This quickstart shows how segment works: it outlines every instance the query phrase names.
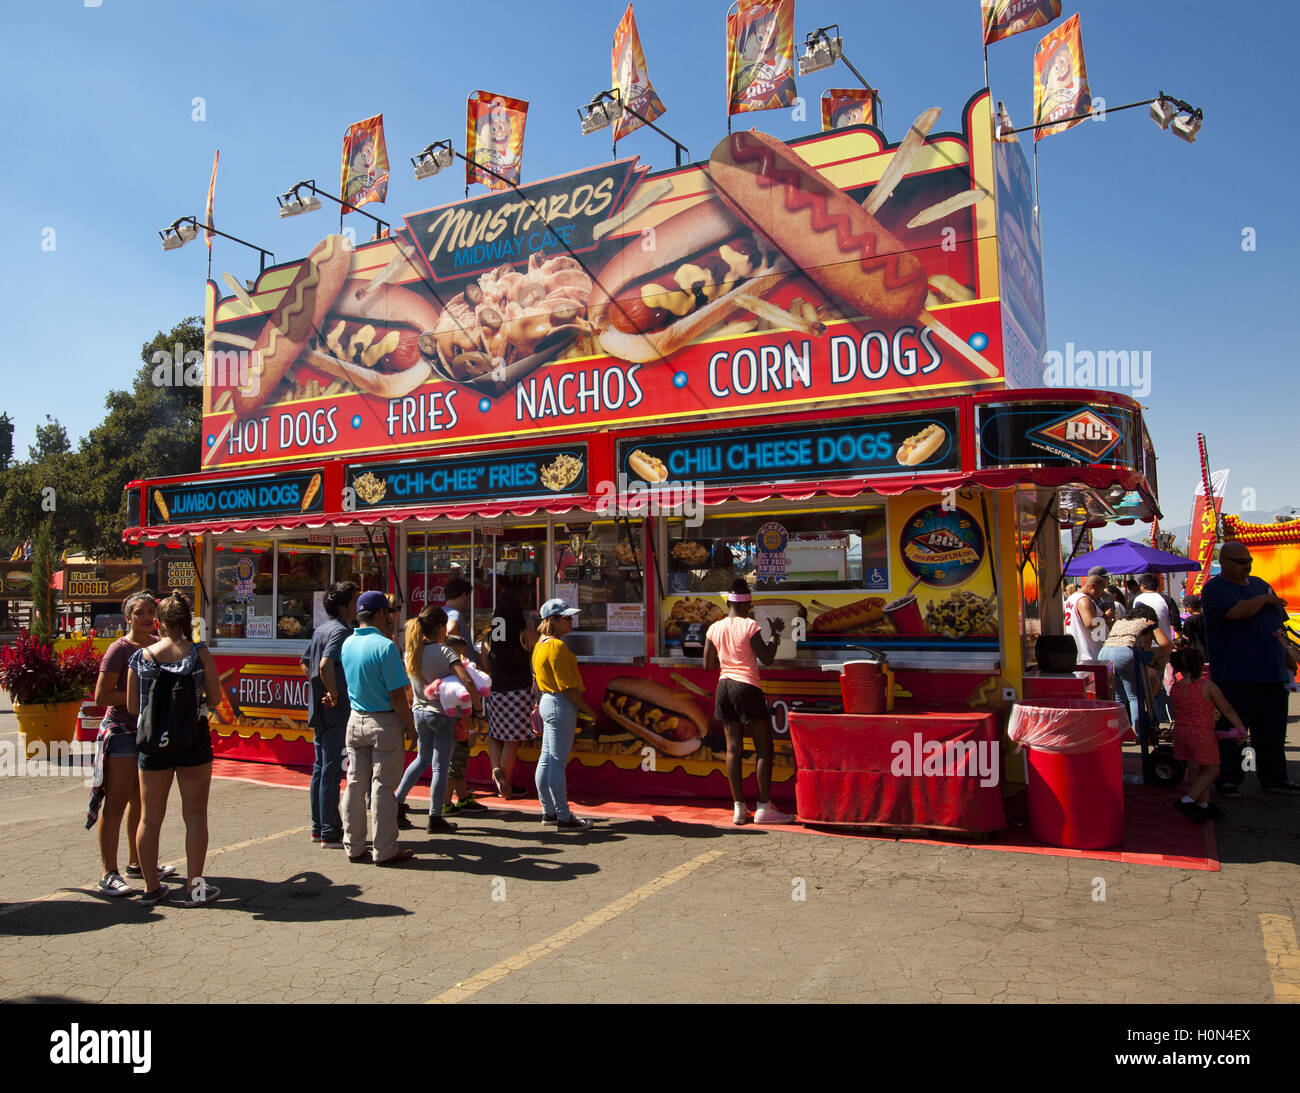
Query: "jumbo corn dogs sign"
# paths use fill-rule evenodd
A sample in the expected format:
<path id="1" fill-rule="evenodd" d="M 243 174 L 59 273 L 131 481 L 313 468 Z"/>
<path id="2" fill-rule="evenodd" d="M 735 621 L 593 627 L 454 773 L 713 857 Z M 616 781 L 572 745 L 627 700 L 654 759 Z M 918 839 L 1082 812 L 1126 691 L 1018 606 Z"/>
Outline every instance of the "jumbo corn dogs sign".
<path id="1" fill-rule="evenodd" d="M 939 130 L 937 109 L 922 114 L 900 146 L 887 146 L 875 129 L 855 128 L 786 143 L 751 129 L 722 139 L 705 163 L 652 174 L 631 159 L 411 214 L 394 238 L 352 249 L 344 236 L 327 236 L 305 260 L 267 270 L 250 292 L 222 297 L 215 281 L 208 287 L 209 372 L 203 428 L 204 467 L 235 467 L 540 434 L 896 398 L 944 389 L 976 389 L 1004 384 L 989 100 L 982 94 L 968 103 L 959 133 Z"/>

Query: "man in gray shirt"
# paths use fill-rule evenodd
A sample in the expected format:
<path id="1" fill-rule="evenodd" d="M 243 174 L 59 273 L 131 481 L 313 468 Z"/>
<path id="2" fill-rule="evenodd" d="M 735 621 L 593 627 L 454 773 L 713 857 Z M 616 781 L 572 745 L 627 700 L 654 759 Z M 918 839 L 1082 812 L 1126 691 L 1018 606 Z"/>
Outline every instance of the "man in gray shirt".
<path id="1" fill-rule="evenodd" d="M 308 724 L 314 735 L 315 755 L 310 785 L 311 837 L 324 848 L 342 848 L 342 824 L 339 801 L 346 728 L 350 712 L 348 692 L 339 657 L 343 642 L 351 634 L 356 615 L 357 586 L 349 581 L 331 585 L 324 597 L 325 623 L 314 631 L 301 663 L 309 681 Z"/>

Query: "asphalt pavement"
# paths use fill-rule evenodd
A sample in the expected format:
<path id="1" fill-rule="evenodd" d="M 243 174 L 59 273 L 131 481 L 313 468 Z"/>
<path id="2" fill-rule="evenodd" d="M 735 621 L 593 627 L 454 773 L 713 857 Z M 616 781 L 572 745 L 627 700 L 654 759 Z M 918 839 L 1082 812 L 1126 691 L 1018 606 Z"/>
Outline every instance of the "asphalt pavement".
<path id="1" fill-rule="evenodd" d="M 182 1002 L 946 1002 L 1261 1003 L 1300 1000 L 1300 960 L 1295 927 L 1300 894 L 1300 797 L 1265 795 L 1253 786 L 1215 831 L 1223 869 L 1212 872 L 1001 852 L 990 849 L 674 822 L 661 817 L 601 819 L 589 835 L 563 835 L 541 829 L 535 812 L 503 805 L 465 819 L 452 837 L 403 832 L 417 859 L 397 869 L 355 863 L 309 842 L 307 798 L 303 790 L 220 778 L 212 784 L 207 879 L 222 889 L 216 905 L 195 910 L 99 896 L 96 838 L 84 828 L 88 770 L 81 759 L 56 771 L 9 767 L 0 786 L 0 999 L 160 1004 Z M 174 792 L 162 839 L 163 860 L 184 864 L 180 802 Z M 14 759 L 20 738 L 7 699 L 0 696 L 0 751 Z M 1300 776 L 1300 752 L 1289 749 L 1293 777 Z"/>

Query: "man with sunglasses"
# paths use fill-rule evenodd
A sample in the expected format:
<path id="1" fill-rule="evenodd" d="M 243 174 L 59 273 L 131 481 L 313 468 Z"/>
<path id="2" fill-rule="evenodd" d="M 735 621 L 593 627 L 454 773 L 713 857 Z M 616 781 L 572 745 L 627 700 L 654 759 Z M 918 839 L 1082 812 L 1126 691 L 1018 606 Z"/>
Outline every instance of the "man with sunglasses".
<path id="1" fill-rule="evenodd" d="M 1230 540 L 1220 548 L 1221 575 L 1211 578 L 1203 587 L 1202 600 L 1211 677 L 1248 727 L 1255 754 L 1256 770 L 1261 786 L 1269 792 L 1300 793 L 1300 786 L 1288 778 L 1285 755 L 1285 738 L 1289 693 L 1288 653 L 1279 638 L 1286 620 L 1286 601 L 1276 595 L 1268 583 L 1250 573 L 1252 558 L 1246 544 Z M 1241 749 L 1233 741 L 1219 741 L 1221 764 L 1218 792 L 1225 797 L 1240 797 L 1239 785 L 1243 776 Z"/>

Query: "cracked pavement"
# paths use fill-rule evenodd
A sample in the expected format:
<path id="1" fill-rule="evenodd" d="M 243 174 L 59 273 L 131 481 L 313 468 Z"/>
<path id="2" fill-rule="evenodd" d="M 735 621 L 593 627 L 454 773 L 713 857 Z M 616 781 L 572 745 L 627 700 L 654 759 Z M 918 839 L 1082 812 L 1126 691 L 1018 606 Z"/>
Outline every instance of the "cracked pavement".
<path id="1" fill-rule="evenodd" d="M 1253 788 L 1216 830 L 1222 871 L 1206 872 L 956 847 L 640 820 L 599 820 L 593 834 L 575 837 L 543 832 L 534 813 L 502 808 L 473 816 L 451 837 L 402 832 L 419 857 L 409 866 L 384 870 L 309 843 L 304 791 L 214 779 L 210 810 L 210 848 L 207 877 L 222 889 L 218 905 L 196 910 L 98 896 L 96 838 L 82 827 L 88 790 L 76 775 L 0 777 L 0 999 L 102 1002 L 426 1002 L 540 943 L 709 850 L 722 854 L 477 990 L 468 1002 L 798 1001 L 949 1002 L 1272 1002 L 1274 993 L 1258 915 L 1297 916 L 1300 888 L 1300 797 L 1266 796 Z M 179 798 L 174 790 L 162 841 L 163 860 L 177 863 L 184 853 Z M 0 697 L 0 744 L 19 740 L 7 700 Z M 1293 778 L 1300 754 L 1290 747 Z"/>

